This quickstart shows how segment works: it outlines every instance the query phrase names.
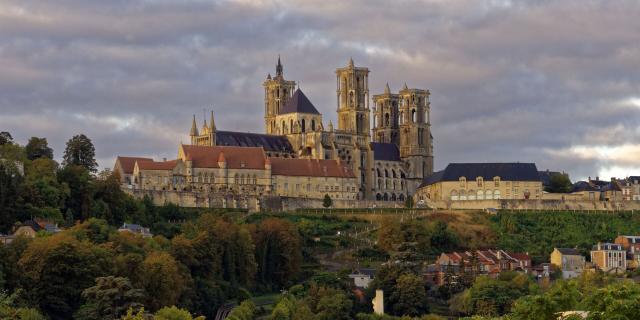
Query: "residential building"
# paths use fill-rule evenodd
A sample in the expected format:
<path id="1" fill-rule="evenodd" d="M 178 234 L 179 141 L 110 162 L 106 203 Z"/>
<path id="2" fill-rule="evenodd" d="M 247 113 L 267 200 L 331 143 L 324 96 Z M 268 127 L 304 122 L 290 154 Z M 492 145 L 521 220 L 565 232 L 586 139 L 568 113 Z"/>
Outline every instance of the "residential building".
<path id="1" fill-rule="evenodd" d="M 416 193 L 416 200 L 433 201 L 450 201 L 454 202 L 461 201 L 486 200 L 515 199 L 542 199 L 542 183 L 535 163 L 451 163 L 445 169 L 427 177 Z"/>
<path id="2" fill-rule="evenodd" d="M 617 181 L 621 187 L 623 200 L 628 201 L 640 201 L 640 176 L 630 176 L 626 178 Z"/>
<path id="3" fill-rule="evenodd" d="M 626 252 L 621 244 L 609 243 L 599 243 L 592 247 L 591 254 L 591 261 L 596 267 L 605 272 L 620 273 L 624 273 L 627 267 L 626 260 Z"/>
<path id="4" fill-rule="evenodd" d="M 586 262 L 585 258 L 577 249 L 573 248 L 554 248 L 553 252 L 551 253 L 550 262 L 561 270 L 562 272 L 563 279 L 568 279 L 577 277 L 582 274 L 585 268 Z"/>
<path id="5" fill-rule="evenodd" d="M 519 253 L 509 252 L 502 250 L 493 250 L 480 250 L 460 252 L 443 253 L 439 256 L 434 265 L 429 266 L 424 276 L 427 282 L 436 285 L 441 285 L 444 283 L 445 273 L 451 273 L 456 276 L 463 274 L 487 275 L 493 277 L 497 277 L 501 272 L 508 271 L 518 271 L 526 273 L 530 272 L 532 267 L 529 255 L 525 253 Z"/>
<path id="6" fill-rule="evenodd" d="M 640 236 L 630 236 L 620 235 L 614 239 L 614 243 L 619 244 L 623 247 L 627 254 L 627 267 L 634 269 L 640 267 Z"/>
<path id="7" fill-rule="evenodd" d="M 117 230 L 120 232 L 129 232 L 140 235 L 144 238 L 149 238 L 153 236 L 149 228 L 143 227 L 137 224 L 131 224 L 125 223 Z"/>
<path id="8" fill-rule="evenodd" d="M 355 287 L 363 289 L 366 289 L 373 280 L 375 276 L 375 270 L 373 269 L 359 269 L 349 275 L 349 278 L 353 279 Z"/>

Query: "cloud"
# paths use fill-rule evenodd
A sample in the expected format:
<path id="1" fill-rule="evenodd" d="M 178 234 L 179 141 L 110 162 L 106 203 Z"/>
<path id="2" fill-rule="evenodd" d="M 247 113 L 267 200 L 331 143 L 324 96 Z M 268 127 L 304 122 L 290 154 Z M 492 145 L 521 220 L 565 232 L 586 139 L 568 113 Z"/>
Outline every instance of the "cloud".
<path id="1" fill-rule="evenodd" d="M 25 0 L 0 3 L 0 128 L 11 131 L 22 144 L 31 136 L 46 136 L 60 157 L 66 140 L 80 131 L 94 139 L 101 166 L 110 167 L 114 155 L 175 156 L 178 142 L 186 137 L 192 114 L 200 115 L 203 108 L 214 108 L 219 129 L 262 132 L 263 92 L 261 85 L 268 73 L 273 73 L 277 54 L 282 55 L 286 77 L 297 81 L 323 115 L 324 121 L 335 120 L 335 70 L 353 57 L 357 65 L 369 66 L 371 94 L 381 93 L 387 81 L 395 92 L 406 82 L 410 87 L 430 88 L 437 169 L 450 162 L 495 161 L 535 161 L 541 169 L 566 170 L 574 177 L 639 174 L 637 161 L 640 132 L 640 73 L 636 71 L 640 61 L 640 4 L 634 1 L 520 1 L 406 0 L 391 2 L 379 0 L 328 2 L 309 0 L 289 1 L 247 0 L 231 1 L 99 0 L 49 2 Z"/>

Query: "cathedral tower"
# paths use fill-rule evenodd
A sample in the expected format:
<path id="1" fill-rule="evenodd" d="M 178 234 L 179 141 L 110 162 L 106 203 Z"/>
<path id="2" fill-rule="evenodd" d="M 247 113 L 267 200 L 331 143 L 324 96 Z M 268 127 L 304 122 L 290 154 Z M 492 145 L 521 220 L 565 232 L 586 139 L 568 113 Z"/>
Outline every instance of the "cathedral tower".
<path id="1" fill-rule="evenodd" d="M 265 91 L 265 129 L 266 133 L 275 135 L 284 134 L 281 132 L 276 132 L 276 117 L 289 99 L 293 95 L 295 88 L 295 81 L 289 81 L 284 79 L 283 68 L 279 56 L 278 58 L 275 77 L 272 78 L 270 73 L 267 77 L 263 84 Z"/>
<path id="2" fill-rule="evenodd" d="M 337 79 L 338 129 L 358 135 L 370 136 L 369 111 L 369 95 L 368 80 L 369 68 L 355 67 L 351 58 L 347 66 L 336 70 Z"/>
<path id="3" fill-rule="evenodd" d="M 433 173 L 433 150 L 432 137 L 430 129 L 430 106 L 429 97 L 430 93 L 428 90 L 414 89 L 409 89 L 405 83 L 403 89 L 399 91 L 400 133 L 400 157 L 408 164 L 407 174 L 407 178 L 417 185 L 421 182 L 423 178 Z"/>
<path id="4" fill-rule="evenodd" d="M 402 119 L 400 115 L 398 107 L 399 101 L 399 94 L 391 94 L 388 83 L 385 88 L 384 94 L 376 95 L 373 96 L 374 105 L 373 134 L 372 140 L 375 142 L 388 143 L 393 143 L 399 146 L 399 126 Z"/>

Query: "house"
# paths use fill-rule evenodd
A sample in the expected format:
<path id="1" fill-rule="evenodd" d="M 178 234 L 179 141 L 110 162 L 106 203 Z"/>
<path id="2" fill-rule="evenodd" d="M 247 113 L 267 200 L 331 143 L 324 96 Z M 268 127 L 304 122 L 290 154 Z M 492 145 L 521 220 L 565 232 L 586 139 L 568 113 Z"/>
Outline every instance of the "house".
<path id="1" fill-rule="evenodd" d="M 12 235 L 0 234 L 0 244 L 5 245 L 9 244 L 13 241 L 14 237 Z"/>
<path id="2" fill-rule="evenodd" d="M 35 238 L 38 231 L 44 230 L 43 229 L 43 227 L 35 221 L 33 220 L 28 220 L 23 223 L 19 225 L 14 226 L 13 234 L 12 234 L 14 238 L 20 236 L 26 237 L 29 238 Z"/>
<path id="3" fill-rule="evenodd" d="M 129 187 L 134 185 L 138 183 L 133 176 L 134 167 L 137 162 L 153 162 L 153 159 L 149 158 L 137 157 L 131 157 L 117 156 L 114 166 L 113 172 L 117 174 L 119 178 L 122 185 Z"/>
<path id="4" fill-rule="evenodd" d="M 548 278 L 550 277 L 552 272 L 553 272 L 553 265 L 550 263 L 541 263 L 541 264 L 534 266 L 531 271 L 531 275 L 539 279 L 544 278 Z"/>
<path id="5" fill-rule="evenodd" d="M 497 277 L 501 272 L 508 271 L 517 271 L 527 273 L 531 272 L 531 259 L 527 253 L 516 253 L 499 250 L 491 249 L 489 250 L 480 250 L 460 252 L 443 253 L 439 256 L 434 265 L 428 266 L 427 271 L 424 276 L 425 280 L 429 283 L 436 285 L 442 285 L 444 282 L 444 277 L 446 273 L 451 273 L 455 275 L 459 275 L 463 273 L 472 273 L 478 275 L 487 275 L 491 277 Z"/>
<path id="6" fill-rule="evenodd" d="M 551 254 L 551 263 L 561 269 L 563 279 L 575 278 L 582 274 L 585 268 L 586 261 L 584 256 L 582 256 L 578 250 L 574 248 L 555 248 Z"/>
<path id="7" fill-rule="evenodd" d="M 598 268 L 607 273 L 624 273 L 627 267 L 626 260 L 626 252 L 622 245 L 613 243 L 597 243 L 591 251 L 591 262 Z"/>
<path id="8" fill-rule="evenodd" d="M 640 267 L 640 236 L 630 236 L 620 235 L 614 239 L 614 243 L 622 245 L 623 249 L 627 252 L 627 267 L 634 269 Z"/>
<path id="9" fill-rule="evenodd" d="M 425 179 L 416 193 L 416 201 L 422 200 L 427 201 L 447 201 L 456 202 L 480 200 L 490 200 L 513 199 L 525 200 L 532 199 L 541 199 L 543 189 L 539 173 L 534 163 L 451 163 L 443 170 L 435 173 Z M 479 202 L 476 207 L 481 208 L 496 205 L 485 201 L 486 206 Z"/>
<path id="10" fill-rule="evenodd" d="M 153 236 L 151 233 L 149 228 L 146 228 L 141 226 L 137 224 L 129 224 L 125 223 L 117 230 L 120 232 L 130 232 L 136 234 L 138 234 L 145 238 L 149 238 Z"/>
<path id="11" fill-rule="evenodd" d="M 354 280 L 354 286 L 358 288 L 366 289 L 373 280 L 375 275 L 375 269 L 359 269 L 349 275 L 349 279 L 350 278 Z"/>
<path id="12" fill-rule="evenodd" d="M 640 176 L 630 176 L 626 178 L 618 180 L 619 185 L 621 186 L 622 196 L 623 200 L 628 201 L 640 201 Z"/>
<path id="13" fill-rule="evenodd" d="M 599 201 L 601 197 L 601 192 L 600 187 L 590 182 L 586 181 L 579 181 L 574 184 L 572 188 L 571 195 L 576 198 L 583 201 Z"/>

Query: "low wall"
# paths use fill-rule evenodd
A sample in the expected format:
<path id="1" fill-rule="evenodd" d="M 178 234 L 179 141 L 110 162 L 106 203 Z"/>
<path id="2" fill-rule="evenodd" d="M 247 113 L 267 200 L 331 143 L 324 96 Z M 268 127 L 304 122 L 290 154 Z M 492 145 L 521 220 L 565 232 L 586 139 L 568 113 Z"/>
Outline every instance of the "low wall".
<path id="1" fill-rule="evenodd" d="M 477 200 L 455 201 L 430 201 L 426 203 L 429 207 L 437 209 L 487 209 L 491 208 L 500 209 L 527 210 L 640 210 L 640 201 L 624 201 L 612 202 L 604 201 L 550 200 L 525 200 L 504 199 L 500 200 Z"/>
<path id="2" fill-rule="evenodd" d="M 205 193 L 186 191 L 141 190 L 140 190 L 123 189 L 128 193 L 141 200 L 145 195 L 153 199 L 154 204 L 161 205 L 168 203 L 172 203 L 184 207 L 217 208 L 242 208 L 251 211 L 269 210 L 276 211 L 290 211 L 307 208 L 314 209 L 324 208 L 322 199 L 316 199 L 270 196 L 265 196 L 261 197 L 227 194 Z M 404 202 L 382 201 L 347 200 L 333 199 L 331 208 L 403 208 Z"/>

